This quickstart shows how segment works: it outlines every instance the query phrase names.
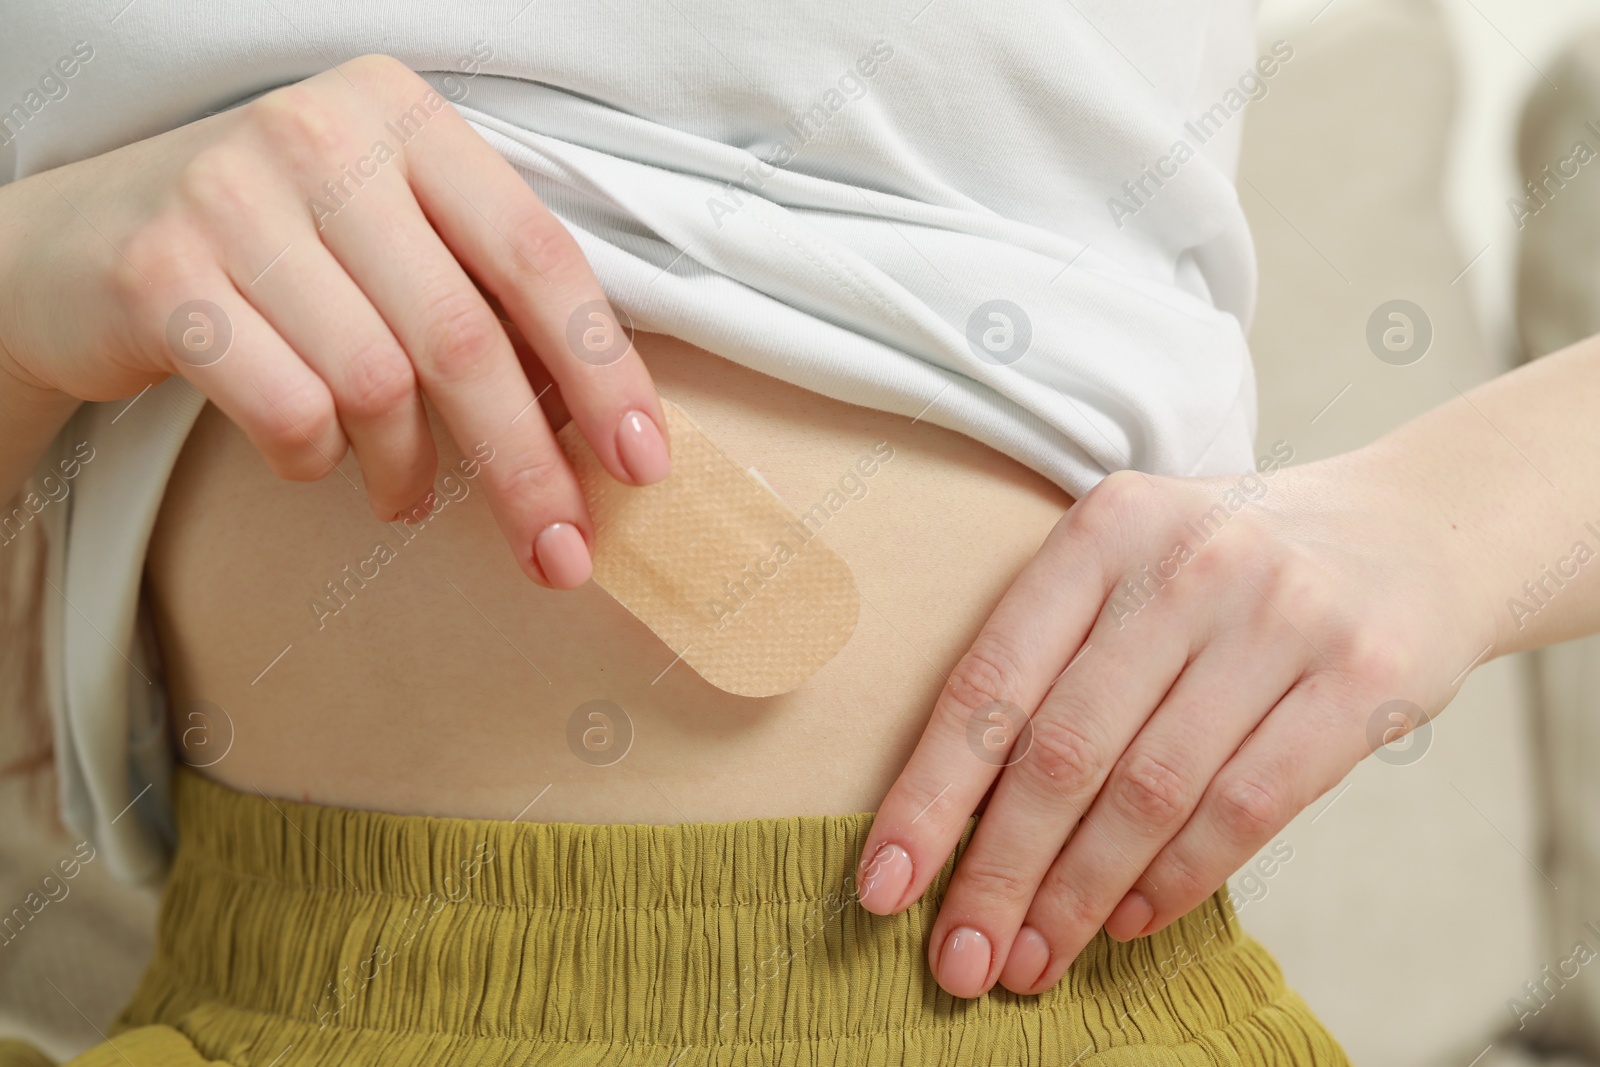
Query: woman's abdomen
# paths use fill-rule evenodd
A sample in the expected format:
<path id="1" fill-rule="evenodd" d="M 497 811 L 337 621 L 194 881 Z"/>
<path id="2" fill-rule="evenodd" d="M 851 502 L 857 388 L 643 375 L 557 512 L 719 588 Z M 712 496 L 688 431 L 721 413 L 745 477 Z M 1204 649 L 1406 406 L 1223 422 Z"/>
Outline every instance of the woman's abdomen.
<path id="1" fill-rule="evenodd" d="M 594 582 L 572 593 L 543 590 L 521 577 L 463 457 L 435 420 L 443 505 L 417 530 L 379 523 L 370 514 L 354 459 L 314 485 L 278 481 L 240 433 L 209 405 L 199 418 L 169 483 L 150 549 L 148 578 L 183 759 L 235 789 L 390 812 L 547 821 L 671 823 L 873 810 L 909 755 L 948 674 L 1006 588 L 1071 500 L 1044 479 L 973 440 L 924 422 L 844 404 L 750 371 L 671 338 L 642 334 L 636 341 L 663 395 L 678 403 L 733 460 L 756 471 L 796 512 L 827 509 L 823 540 L 848 563 L 861 596 L 859 620 L 844 650 L 795 692 L 754 700 L 712 688 Z"/>

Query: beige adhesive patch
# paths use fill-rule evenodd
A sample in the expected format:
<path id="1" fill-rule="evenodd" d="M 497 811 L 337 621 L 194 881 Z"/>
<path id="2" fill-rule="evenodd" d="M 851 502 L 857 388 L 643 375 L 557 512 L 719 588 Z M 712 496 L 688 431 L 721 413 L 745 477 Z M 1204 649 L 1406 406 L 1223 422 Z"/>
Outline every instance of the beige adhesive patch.
<path id="1" fill-rule="evenodd" d="M 619 483 L 605 471 L 573 422 L 557 435 L 575 469 L 595 524 L 594 579 L 707 681 L 728 693 L 757 698 L 794 690 L 838 653 L 853 633 L 860 603 L 848 565 L 775 495 L 728 458 L 679 408 L 663 399 L 672 451 L 672 473 L 664 482 L 639 489 Z"/>

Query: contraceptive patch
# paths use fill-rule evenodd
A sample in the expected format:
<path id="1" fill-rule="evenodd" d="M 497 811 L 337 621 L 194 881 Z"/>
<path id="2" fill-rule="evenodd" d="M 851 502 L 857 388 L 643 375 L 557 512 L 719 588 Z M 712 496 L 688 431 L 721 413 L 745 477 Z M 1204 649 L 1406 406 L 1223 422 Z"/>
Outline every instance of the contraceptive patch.
<path id="1" fill-rule="evenodd" d="M 662 399 L 672 454 L 672 473 L 661 483 L 641 488 L 621 484 L 606 472 L 574 422 L 556 435 L 576 472 L 594 523 L 593 578 L 711 685 L 738 696 L 761 697 L 792 691 L 832 659 L 854 633 L 860 600 L 848 565 L 821 540 L 818 531 L 724 453 L 676 405 Z"/>

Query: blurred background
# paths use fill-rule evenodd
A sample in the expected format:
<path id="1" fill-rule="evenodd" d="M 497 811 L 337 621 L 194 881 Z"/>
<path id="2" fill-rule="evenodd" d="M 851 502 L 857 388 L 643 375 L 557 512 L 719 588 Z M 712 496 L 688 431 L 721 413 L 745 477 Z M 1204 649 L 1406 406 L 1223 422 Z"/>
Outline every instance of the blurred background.
<path id="1" fill-rule="evenodd" d="M 1263 0 L 1260 50 L 1281 39 L 1295 51 L 1247 111 L 1238 193 L 1254 229 L 1261 267 L 1260 300 L 1251 339 L 1261 389 L 1260 454 L 1285 441 L 1299 463 L 1361 446 L 1408 418 L 1526 360 L 1600 331 L 1600 2 L 1593 0 Z M 1591 639 L 1478 667 L 1444 716 L 1358 766 L 1345 782 L 1301 816 L 1233 882 L 1243 924 L 1277 954 L 1288 976 L 1361 1066 L 1494 1067 L 1540 1063 L 1600 1065 L 1600 772 L 1600 642 Z M 110 884 L 90 859 L 17 935 L 0 934 L 0 1033 L 21 1033 L 63 1059 L 90 1045 L 127 998 L 150 950 L 156 895 Z M 52 798 L 15 779 L 0 781 L 0 811 L 31 814 L 0 821 L 0 901 L 24 900 L 61 861 L 82 860 L 76 841 L 50 825 Z M 1411 328 L 1409 345 L 1389 349 L 1368 339 L 1398 308 Z M 1573 163 L 1579 141 L 1595 152 L 1593 163 Z M 72 989 L 55 989 L 45 977 L 72 973 Z M 1526 180 L 1544 181 L 1541 198 L 1530 198 Z M 15 753 L 14 739 L 0 736 L 0 753 Z"/>
<path id="2" fill-rule="evenodd" d="M 1250 341 L 1261 385 L 1258 454 L 1282 439 L 1302 462 L 1358 447 L 1426 408 L 1600 329 L 1600 4 L 1568 0 L 1266 0 L 1260 12 L 1262 50 L 1281 39 L 1296 52 L 1247 115 L 1238 186 L 1261 259 L 1260 298 Z M 1600 1064 L 1600 954 L 1600 728 L 1600 643 L 1591 639 L 1479 666 L 1437 721 L 1368 760 L 1284 831 L 1275 854 L 1293 858 L 1244 871 L 1234 882 L 1244 925 L 1276 952 L 1290 979 L 1360 1064 L 1478 1067 L 1531 1063 Z M 1373 342 L 1397 307 L 1414 329 L 1412 350 L 1393 351 Z"/>

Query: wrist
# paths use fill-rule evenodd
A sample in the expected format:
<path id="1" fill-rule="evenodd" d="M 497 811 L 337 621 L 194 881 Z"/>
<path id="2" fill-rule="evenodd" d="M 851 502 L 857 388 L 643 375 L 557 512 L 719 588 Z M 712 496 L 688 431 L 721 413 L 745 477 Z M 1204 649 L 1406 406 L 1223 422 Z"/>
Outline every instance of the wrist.
<path id="1" fill-rule="evenodd" d="M 1456 632 L 1462 661 L 1451 669 L 1451 674 L 1528 647 L 1528 633 L 1519 633 L 1506 611 L 1506 593 L 1522 582 L 1517 568 L 1522 553 L 1507 550 L 1515 536 L 1502 522 L 1509 503 L 1496 488 L 1498 478 L 1471 454 L 1459 454 L 1448 446 L 1451 442 L 1428 435 L 1438 427 L 1409 424 L 1351 454 L 1367 483 L 1377 488 L 1371 505 L 1381 521 L 1393 523 L 1396 537 L 1407 543 L 1412 566 L 1436 595 L 1439 624 Z"/>
<path id="2" fill-rule="evenodd" d="M 16 306 L 22 291 L 19 265 L 24 255 L 19 251 L 23 243 L 23 208 L 18 202 L 20 181 L 0 185 L 0 375 L 4 376 L 0 384 L 5 386 L 5 398 L 22 393 L 32 399 L 49 388 L 23 369 L 14 354 L 18 348 Z M 7 415 L 15 414 L 7 404 Z"/>
<path id="3" fill-rule="evenodd" d="M 0 186 L 0 373 L 5 390 L 7 416 L 16 417 L 20 408 L 46 415 L 54 411 L 71 411 L 80 402 L 42 379 L 27 367 L 30 346 L 24 343 L 27 332 L 22 326 L 19 306 L 30 292 L 27 282 L 30 272 L 36 274 L 39 268 L 39 247 L 35 242 L 40 205 L 27 199 L 37 182 L 25 179 Z"/>
<path id="4" fill-rule="evenodd" d="M 40 380 L 19 361 L 15 311 L 21 271 L 26 260 L 25 242 L 21 240 L 17 183 L 0 187 L 0 425 L 5 427 L 4 441 L 0 441 L 0 499 L 10 500 L 25 481 L 44 450 L 82 401 Z"/>
<path id="5" fill-rule="evenodd" d="M 1391 435 L 1352 451 L 1294 468 L 1308 476 L 1295 492 L 1309 512 L 1325 518 L 1318 537 L 1334 549 L 1353 552 L 1371 562 L 1366 580 L 1388 587 L 1378 596 L 1408 621 L 1404 628 L 1416 631 L 1417 647 L 1438 658 L 1445 682 L 1506 651 L 1496 596 L 1505 584 L 1503 555 L 1491 551 L 1482 527 L 1487 495 L 1464 478 L 1447 476 L 1450 464 L 1412 442 Z"/>

